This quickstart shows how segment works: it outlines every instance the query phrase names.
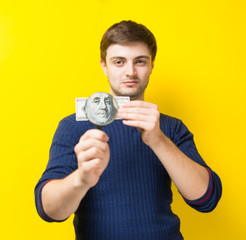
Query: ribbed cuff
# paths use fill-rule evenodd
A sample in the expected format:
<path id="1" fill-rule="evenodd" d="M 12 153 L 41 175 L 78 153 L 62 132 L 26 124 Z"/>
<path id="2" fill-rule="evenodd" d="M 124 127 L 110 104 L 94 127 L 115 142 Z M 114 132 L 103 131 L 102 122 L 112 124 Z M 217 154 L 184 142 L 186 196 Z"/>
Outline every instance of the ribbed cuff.
<path id="1" fill-rule="evenodd" d="M 39 214 L 42 219 L 48 222 L 61 222 L 65 220 L 56 220 L 49 217 L 45 212 L 43 206 L 42 199 L 41 195 L 43 187 L 49 182 L 53 180 L 57 180 L 55 179 L 50 179 L 48 180 L 43 183 L 42 184 L 39 188 L 37 194 L 38 194 L 37 199 L 38 200 L 37 203 L 37 209 Z"/>
<path id="2" fill-rule="evenodd" d="M 201 198 L 194 200 L 189 200 L 183 197 L 186 203 L 190 205 L 201 205 L 207 201 L 210 197 L 213 191 L 213 178 L 211 172 L 209 168 L 206 168 L 209 174 L 209 182 L 208 187 L 206 192 Z"/>

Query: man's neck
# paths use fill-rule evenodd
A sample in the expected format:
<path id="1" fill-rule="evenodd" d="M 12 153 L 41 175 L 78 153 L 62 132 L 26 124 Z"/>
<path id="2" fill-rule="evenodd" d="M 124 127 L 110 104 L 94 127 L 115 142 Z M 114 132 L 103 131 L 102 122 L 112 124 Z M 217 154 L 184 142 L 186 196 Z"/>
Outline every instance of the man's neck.
<path id="1" fill-rule="evenodd" d="M 137 96 L 133 96 L 131 97 L 130 95 L 130 100 L 133 101 L 135 100 L 144 101 L 144 93 L 140 94 L 142 95 Z M 113 97 L 118 96 L 123 96 L 121 95 L 117 95 L 112 91 L 110 89 L 110 93 Z"/>

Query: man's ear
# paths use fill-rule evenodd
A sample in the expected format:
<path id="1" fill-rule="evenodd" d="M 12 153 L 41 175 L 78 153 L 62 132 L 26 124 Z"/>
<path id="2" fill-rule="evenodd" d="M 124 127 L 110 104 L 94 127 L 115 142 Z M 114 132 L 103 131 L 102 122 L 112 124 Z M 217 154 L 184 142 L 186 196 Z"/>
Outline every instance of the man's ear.
<path id="1" fill-rule="evenodd" d="M 106 63 L 105 61 L 101 59 L 100 62 L 101 65 L 105 75 L 108 76 L 107 72 L 107 68 Z"/>
<path id="2" fill-rule="evenodd" d="M 150 74 L 151 74 L 154 67 L 154 63 L 155 61 L 156 60 L 152 61 L 151 66 Z"/>
<path id="3" fill-rule="evenodd" d="M 152 70 L 154 67 L 155 60 L 151 62 L 153 63 L 151 64 L 152 66 Z"/>

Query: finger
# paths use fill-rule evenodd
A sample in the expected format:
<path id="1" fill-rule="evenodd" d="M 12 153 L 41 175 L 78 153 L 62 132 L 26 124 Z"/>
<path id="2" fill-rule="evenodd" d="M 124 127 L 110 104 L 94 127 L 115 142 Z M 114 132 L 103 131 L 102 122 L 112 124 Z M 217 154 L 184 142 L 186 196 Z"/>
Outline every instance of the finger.
<path id="1" fill-rule="evenodd" d="M 108 135 L 104 132 L 100 130 L 96 129 L 91 129 L 89 130 L 82 135 L 79 141 L 84 141 L 90 138 L 96 139 L 107 142 L 109 139 Z"/>
<path id="2" fill-rule="evenodd" d="M 80 151 L 84 151 L 92 147 L 100 148 L 103 151 L 107 150 L 106 149 L 106 144 L 107 146 L 106 142 L 96 139 L 91 139 L 93 138 L 89 139 L 88 139 L 84 141 L 80 141 L 76 146 L 75 144 L 74 150 L 77 155 Z"/>
<path id="3" fill-rule="evenodd" d="M 87 173 L 88 173 L 94 170 L 98 171 L 99 175 L 101 173 L 104 168 L 103 169 L 104 165 L 103 166 L 102 161 L 99 159 L 93 159 L 93 160 L 85 162 L 82 163 L 81 166 L 82 167 L 84 172 Z"/>
<path id="4" fill-rule="evenodd" d="M 158 109 L 158 106 L 152 103 L 147 102 L 138 100 L 134 101 L 131 101 L 127 102 L 122 105 L 122 108 L 139 107 L 144 108 L 149 108 Z"/>
<path id="5" fill-rule="evenodd" d="M 158 107 L 158 106 L 154 104 L 142 101 L 130 101 L 132 102 L 127 102 L 126 105 L 118 110 L 118 117 L 125 119 L 138 119 L 138 120 L 142 119 L 143 116 L 141 116 L 139 115 L 144 115 L 144 118 L 148 117 L 149 116 L 154 116 L 154 118 L 159 118 L 160 112 L 159 114 Z M 150 120 L 152 119 L 151 117 Z M 140 117 L 140 119 L 138 118 Z M 130 114 L 131 113 L 133 114 Z M 137 115 L 134 115 L 135 114 Z"/>
<path id="6" fill-rule="evenodd" d="M 131 109 L 126 109 L 118 113 L 118 117 L 119 117 L 126 120 L 135 120 L 147 122 L 158 122 L 159 120 L 160 114 L 158 110 L 154 110 L 138 109 L 135 108 Z"/>
<path id="7" fill-rule="evenodd" d="M 80 151 L 77 155 L 77 159 L 79 163 L 87 161 L 89 161 L 96 158 L 103 159 L 107 156 L 108 153 L 98 148 L 93 147 L 85 151 Z"/>
<path id="8" fill-rule="evenodd" d="M 156 126 L 153 123 L 149 122 L 140 121 L 134 120 L 123 120 L 123 124 L 125 124 L 125 125 L 134 127 L 145 130 L 151 130 Z"/>
<path id="9" fill-rule="evenodd" d="M 156 117 L 153 115 L 147 115 L 135 113 L 121 113 L 123 114 L 119 114 L 119 118 L 120 117 L 125 120 L 133 120 L 147 122 L 156 122 L 158 117 Z"/>
<path id="10" fill-rule="evenodd" d="M 129 107 L 131 108 L 120 108 L 118 111 L 118 115 L 121 116 L 126 113 L 132 113 L 144 115 L 148 116 L 149 115 L 157 115 L 157 116 L 159 115 L 159 111 L 157 109 L 149 108 L 133 107 Z"/>

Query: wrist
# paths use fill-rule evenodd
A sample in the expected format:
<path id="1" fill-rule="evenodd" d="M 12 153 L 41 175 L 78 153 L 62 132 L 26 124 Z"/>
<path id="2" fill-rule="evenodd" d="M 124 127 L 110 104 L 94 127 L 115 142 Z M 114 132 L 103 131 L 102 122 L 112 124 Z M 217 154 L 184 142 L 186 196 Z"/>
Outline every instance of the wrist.
<path id="1" fill-rule="evenodd" d="M 151 148 L 159 158 L 163 158 L 161 157 L 165 156 L 171 152 L 172 152 L 177 149 L 173 142 L 162 132 L 161 133 L 155 142 L 152 146 Z"/>
<path id="2" fill-rule="evenodd" d="M 158 149 L 161 145 L 162 147 L 162 144 L 166 142 L 166 138 L 167 138 L 161 130 L 160 130 L 156 136 L 155 135 L 155 139 L 154 137 L 149 145 L 149 147 L 153 150 Z"/>
<path id="3" fill-rule="evenodd" d="M 92 187 L 90 186 L 89 185 L 89 184 L 81 179 L 81 175 L 79 171 L 79 169 L 78 169 L 74 171 L 73 176 L 73 185 L 74 189 L 79 190 L 87 191 Z"/>

